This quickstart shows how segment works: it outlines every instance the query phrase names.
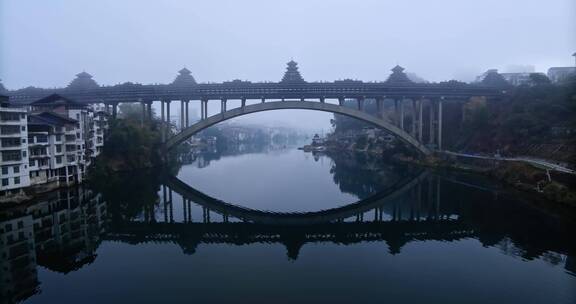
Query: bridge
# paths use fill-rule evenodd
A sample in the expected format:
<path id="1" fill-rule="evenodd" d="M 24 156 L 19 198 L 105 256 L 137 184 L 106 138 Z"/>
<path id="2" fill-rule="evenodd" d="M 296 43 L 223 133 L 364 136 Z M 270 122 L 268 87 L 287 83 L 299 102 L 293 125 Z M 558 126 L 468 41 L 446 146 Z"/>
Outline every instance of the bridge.
<path id="1" fill-rule="evenodd" d="M 330 112 L 354 117 L 385 129 L 424 154 L 429 154 L 431 148 L 442 150 L 443 106 L 444 102 L 455 102 L 464 103 L 474 97 L 489 99 L 500 99 L 506 96 L 505 90 L 489 83 L 470 84 L 454 81 L 435 83 L 414 83 L 400 66 L 395 66 L 386 81 L 378 82 L 366 82 L 348 79 L 329 82 L 306 82 L 300 73 L 296 62 L 290 61 L 281 82 L 256 82 L 237 80 L 220 83 L 197 83 L 189 70 L 184 68 L 171 84 L 156 84 L 144 85 L 129 82 L 113 86 L 99 86 L 89 73 L 81 72 L 66 88 L 46 89 L 32 87 L 2 93 L 9 95 L 11 102 L 23 104 L 29 103 L 52 94 L 58 94 L 83 103 L 106 105 L 106 109 L 114 118 L 117 114 L 117 108 L 119 103 L 141 103 L 143 120 L 152 120 L 152 103 L 160 102 L 161 113 L 160 118 L 163 128 L 162 132 L 166 150 L 170 149 L 190 136 L 213 124 L 235 117 L 261 111 L 288 109 L 300 109 Z M 173 138 L 169 138 L 171 104 L 175 101 L 180 101 L 180 127 L 181 133 Z M 191 126 L 188 113 L 190 102 L 200 102 L 201 121 Z M 208 107 L 214 100 L 220 102 L 220 115 L 208 117 Z M 375 104 L 377 109 L 375 114 L 367 114 L 363 109 L 367 102 Z M 240 100 L 241 107 L 228 110 L 227 105 L 230 100 Z M 345 101 L 352 101 L 356 103 L 355 109 L 345 106 Z M 269 105 L 257 105 L 251 103 L 267 103 L 272 100 Z M 385 111 L 392 112 L 385 116 Z M 295 104 L 297 100 L 303 104 Z"/>
<path id="2" fill-rule="evenodd" d="M 430 178 L 428 173 L 424 171 L 417 175 L 402 179 L 386 189 L 367 198 L 351 204 L 342 207 L 314 212 L 294 213 L 281 213 L 255 210 L 224 202 L 203 193 L 197 190 L 175 177 L 171 176 L 166 178 L 163 199 L 171 202 L 172 191 L 182 196 L 184 207 L 189 209 L 188 205 L 192 202 L 214 212 L 220 213 L 227 222 L 230 216 L 245 222 L 275 225 L 307 225 L 342 221 L 347 218 L 356 217 L 360 218 L 360 215 L 374 210 L 375 218 L 382 218 L 383 209 L 381 207 L 397 200 L 411 191 L 415 191 L 416 187 Z M 167 195 L 165 191 L 169 191 Z"/>
<path id="3" fill-rule="evenodd" d="M 453 210 L 440 208 L 440 179 L 425 172 L 400 179 L 388 189 L 357 202 L 340 207 L 312 212 L 273 212 L 252 209 L 224 202 L 195 189 L 173 176 L 166 177 L 163 183 L 159 206 L 144 206 L 143 217 L 137 220 L 125 220 L 113 224 L 105 238 L 109 240 L 131 243 L 166 242 L 178 244 L 186 253 L 193 254 L 199 244 L 229 244 L 242 245 L 256 243 L 279 243 L 285 245 L 289 258 L 296 259 L 301 247 L 308 243 L 332 242 L 340 244 L 351 244 L 363 242 L 383 241 L 387 243 L 391 253 L 398 253 L 405 244 L 413 241 L 434 240 L 449 241 L 478 236 L 476 228 L 470 225 Z M 192 221 L 192 204 L 202 208 L 202 220 Z M 179 218 L 174 218 L 174 193 L 181 197 L 181 210 L 176 212 Z M 155 217 L 163 209 L 164 219 Z"/>

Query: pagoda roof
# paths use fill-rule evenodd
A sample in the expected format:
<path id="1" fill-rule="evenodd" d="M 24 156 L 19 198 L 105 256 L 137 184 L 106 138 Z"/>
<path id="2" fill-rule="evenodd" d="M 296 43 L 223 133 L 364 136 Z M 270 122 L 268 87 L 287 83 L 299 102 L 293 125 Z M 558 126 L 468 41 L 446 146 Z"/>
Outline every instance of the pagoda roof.
<path id="1" fill-rule="evenodd" d="M 287 66 L 286 71 L 281 81 L 281 83 L 304 83 L 306 82 L 301 75 L 298 69 L 298 64 L 293 60 L 292 60 L 287 63 Z"/>
<path id="2" fill-rule="evenodd" d="M 30 104 L 31 105 L 71 105 L 86 106 L 83 104 L 57 94 L 52 94 L 50 95 L 35 101 Z"/>
<path id="3" fill-rule="evenodd" d="M 172 85 L 181 86 L 185 86 L 196 85 L 197 83 L 195 79 L 191 74 L 191 71 L 184 67 L 179 72 L 179 74 L 172 83 Z"/>
<path id="4" fill-rule="evenodd" d="M 99 86 L 97 82 L 93 80 L 93 76 L 88 73 L 84 71 L 83 72 L 76 74 L 76 78 L 70 82 L 70 83 L 67 87 L 67 88 L 76 89 L 87 89 L 98 88 Z"/>
<path id="5" fill-rule="evenodd" d="M 69 124 L 75 124 L 79 121 L 53 112 L 41 112 L 43 113 L 29 115 L 29 121 L 31 124 L 42 125 L 47 125 L 45 124 L 52 125 L 61 126 Z"/>
<path id="6" fill-rule="evenodd" d="M 396 65 L 395 67 L 391 69 L 392 72 L 386 81 L 386 83 L 399 84 L 412 84 L 415 82 L 411 81 L 404 71 L 405 70 L 402 66 Z"/>

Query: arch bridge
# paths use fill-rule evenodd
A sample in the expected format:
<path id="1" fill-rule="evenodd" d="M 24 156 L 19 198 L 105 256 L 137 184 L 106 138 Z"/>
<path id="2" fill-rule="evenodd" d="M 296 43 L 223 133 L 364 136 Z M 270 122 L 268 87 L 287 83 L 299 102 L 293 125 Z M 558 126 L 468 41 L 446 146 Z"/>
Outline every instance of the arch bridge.
<path id="1" fill-rule="evenodd" d="M 154 84 L 144 85 L 129 82 L 112 86 L 99 86 L 89 73 L 81 72 L 66 88 L 47 89 L 30 87 L 20 90 L 1 92 L 10 96 L 10 102 L 28 104 L 52 94 L 58 94 L 81 103 L 92 104 L 104 104 L 107 112 L 116 117 L 118 103 L 140 103 L 142 107 L 142 121 L 152 120 L 152 103 L 160 101 L 164 146 L 167 151 L 188 137 L 210 125 L 235 117 L 255 112 L 285 109 L 302 109 L 323 111 L 341 114 L 360 119 L 385 129 L 424 154 L 429 154 L 432 148 L 442 150 L 443 104 L 447 102 L 463 104 L 473 97 L 500 99 L 506 96 L 505 87 L 486 82 L 471 84 L 454 81 L 435 83 L 417 83 L 411 80 L 401 66 L 394 67 L 387 80 L 382 82 L 366 82 L 348 79 L 329 82 L 306 82 L 300 73 L 296 62 L 290 60 L 282 80 L 278 82 L 254 82 L 237 80 L 219 83 L 197 83 L 189 70 L 184 68 L 171 84 Z M 179 129 L 183 132 L 172 138 L 168 138 L 169 125 L 173 120 L 170 112 L 172 101 L 180 101 Z M 191 126 L 189 116 L 189 105 L 192 100 L 200 103 L 201 113 L 200 121 Z M 215 101 L 220 101 L 220 114 L 208 118 L 208 106 Z M 377 111 L 367 114 L 364 107 L 367 102 L 375 103 Z M 240 100 L 240 108 L 228 110 L 227 105 L 230 100 Z M 355 101 L 356 107 L 345 106 L 345 101 Z M 265 105 L 250 104 L 255 100 Z M 385 107 L 386 103 L 392 102 L 392 106 Z"/>

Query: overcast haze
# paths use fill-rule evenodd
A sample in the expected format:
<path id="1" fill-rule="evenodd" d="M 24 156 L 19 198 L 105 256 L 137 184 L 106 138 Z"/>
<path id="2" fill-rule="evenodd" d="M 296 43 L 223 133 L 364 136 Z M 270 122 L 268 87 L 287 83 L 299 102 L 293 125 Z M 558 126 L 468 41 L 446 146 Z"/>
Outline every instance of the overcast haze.
<path id="1" fill-rule="evenodd" d="M 299 63 L 302 76 L 309 81 L 332 80 L 346 78 L 380 81 L 385 80 L 393 66 L 398 63 L 411 72 L 431 81 L 455 79 L 467 80 L 489 68 L 510 69 L 533 69 L 545 72 L 548 67 L 575 65 L 572 55 L 576 50 L 576 0 L 525 1 L 515 0 L 458 1 L 454 0 L 424 1 L 334 1 L 315 0 L 289 1 L 218 1 L 68 0 L 0 0 L 0 79 L 9 90 L 29 86 L 58 87 L 67 85 L 77 73 L 84 70 L 92 74 L 98 83 L 108 85 L 128 81 L 144 83 L 167 83 L 173 80 L 179 69 L 188 67 L 198 82 L 217 82 L 235 79 L 258 81 L 277 81 L 281 79 L 287 61 L 292 58 Z"/>

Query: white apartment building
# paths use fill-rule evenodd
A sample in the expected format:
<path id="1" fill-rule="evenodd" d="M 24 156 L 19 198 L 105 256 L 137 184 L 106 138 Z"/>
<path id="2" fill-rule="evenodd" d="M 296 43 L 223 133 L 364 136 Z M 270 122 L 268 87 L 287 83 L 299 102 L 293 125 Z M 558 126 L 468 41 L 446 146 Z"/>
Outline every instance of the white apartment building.
<path id="1" fill-rule="evenodd" d="M 28 109 L 11 107 L 6 96 L 2 96 L 2 107 L 0 107 L 0 159 L 2 160 L 0 168 L 0 202 L 13 199 L 19 195 L 24 195 L 22 189 L 32 186 L 32 192 L 43 192 L 63 186 L 68 186 L 82 182 L 84 178 L 88 167 L 101 152 L 104 144 L 104 135 L 108 126 L 107 115 L 103 106 L 88 106 L 54 94 L 29 104 Z"/>
<path id="2" fill-rule="evenodd" d="M 0 96 L 0 201 L 5 197 L 9 195 L 17 195 L 21 193 L 21 188 L 26 187 L 30 185 L 28 169 L 28 154 L 27 131 L 27 111 L 23 108 L 17 108 L 9 107 L 7 96 Z"/>

